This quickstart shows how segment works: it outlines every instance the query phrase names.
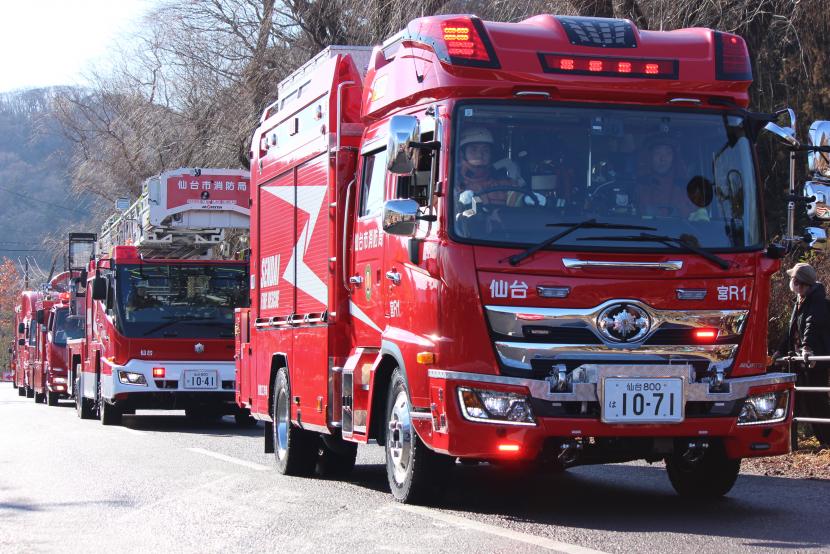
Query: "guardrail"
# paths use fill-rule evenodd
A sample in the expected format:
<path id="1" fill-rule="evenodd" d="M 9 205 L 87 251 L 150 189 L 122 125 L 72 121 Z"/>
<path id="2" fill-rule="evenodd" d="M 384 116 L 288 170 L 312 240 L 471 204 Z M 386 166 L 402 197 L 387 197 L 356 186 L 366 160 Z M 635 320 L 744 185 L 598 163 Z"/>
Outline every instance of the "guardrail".
<path id="1" fill-rule="evenodd" d="M 830 356 L 808 356 L 804 357 L 796 356 L 788 356 L 775 359 L 775 364 L 786 364 L 790 366 L 794 363 L 808 365 L 808 371 L 810 362 L 830 362 Z M 792 420 L 796 423 L 809 423 L 813 425 L 830 425 L 830 418 L 796 417 Z M 830 393 L 830 387 L 809 387 L 796 385 L 795 389 L 796 393 Z"/>

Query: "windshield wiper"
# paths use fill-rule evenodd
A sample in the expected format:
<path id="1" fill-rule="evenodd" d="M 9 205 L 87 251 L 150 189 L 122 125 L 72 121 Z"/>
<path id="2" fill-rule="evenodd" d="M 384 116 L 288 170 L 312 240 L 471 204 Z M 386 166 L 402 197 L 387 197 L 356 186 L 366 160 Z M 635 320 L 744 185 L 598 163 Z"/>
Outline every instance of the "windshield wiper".
<path id="1" fill-rule="evenodd" d="M 725 270 L 731 266 L 730 262 L 696 245 L 684 237 L 675 237 L 663 235 L 656 235 L 645 233 L 639 235 L 631 236 L 601 237 L 583 237 L 578 240 L 595 240 L 612 241 L 635 242 L 658 242 L 679 250 L 687 250 L 697 254 Z"/>
<path id="2" fill-rule="evenodd" d="M 548 227 L 568 227 L 562 231 L 527 249 L 520 253 L 510 256 L 507 260 L 511 266 L 515 266 L 527 258 L 539 251 L 553 244 L 560 239 L 570 234 L 579 229 L 584 228 L 620 229 L 633 230 L 648 230 L 652 231 L 657 229 L 651 227 L 621 224 L 615 224 L 599 222 L 595 218 L 575 223 L 555 223 L 547 224 Z"/>

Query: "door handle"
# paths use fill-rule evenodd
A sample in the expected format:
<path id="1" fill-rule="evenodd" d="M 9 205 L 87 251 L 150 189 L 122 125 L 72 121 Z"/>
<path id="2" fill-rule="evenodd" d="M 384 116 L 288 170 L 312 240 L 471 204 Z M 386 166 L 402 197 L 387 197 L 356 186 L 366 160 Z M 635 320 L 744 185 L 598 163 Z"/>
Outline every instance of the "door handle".
<path id="1" fill-rule="evenodd" d="M 386 278 L 393 282 L 393 284 L 398 285 L 400 284 L 401 278 L 401 274 L 394 270 L 394 269 L 386 272 Z"/>
<path id="2" fill-rule="evenodd" d="M 349 284 L 356 286 L 360 286 L 363 282 L 363 277 L 359 276 L 360 275 L 357 275 L 349 277 Z"/>

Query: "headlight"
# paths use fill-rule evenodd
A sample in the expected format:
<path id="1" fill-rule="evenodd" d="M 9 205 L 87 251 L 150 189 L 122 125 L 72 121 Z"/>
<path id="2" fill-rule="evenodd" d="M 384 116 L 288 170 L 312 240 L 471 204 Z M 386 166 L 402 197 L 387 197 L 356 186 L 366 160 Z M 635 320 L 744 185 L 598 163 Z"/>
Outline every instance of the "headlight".
<path id="1" fill-rule="evenodd" d="M 789 389 L 784 391 L 772 392 L 754 395 L 750 396 L 745 400 L 738 417 L 738 425 L 744 425 L 773 423 L 782 421 L 787 418 L 789 397 Z"/>
<path id="2" fill-rule="evenodd" d="M 147 386 L 146 380 L 143 374 L 138 373 L 134 372 L 123 371 L 119 371 L 119 380 L 122 384 L 133 385 Z"/>
<path id="3" fill-rule="evenodd" d="M 527 396 L 516 393 L 458 387 L 458 395 L 463 416 L 468 420 L 513 425 L 536 425 Z"/>

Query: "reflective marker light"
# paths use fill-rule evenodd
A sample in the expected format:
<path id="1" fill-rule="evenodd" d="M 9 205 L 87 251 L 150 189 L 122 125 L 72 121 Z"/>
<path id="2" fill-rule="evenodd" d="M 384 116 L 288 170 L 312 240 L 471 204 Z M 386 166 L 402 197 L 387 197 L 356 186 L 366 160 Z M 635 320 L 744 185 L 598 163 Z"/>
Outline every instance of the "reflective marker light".
<path id="1" fill-rule="evenodd" d="M 156 367 L 152 368 L 152 374 L 154 378 L 164 378 L 166 373 L 166 372 L 164 367 Z"/>
<path id="2" fill-rule="evenodd" d="M 754 395 L 750 396 L 745 400 L 740 412 L 738 419 L 738 425 L 747 425 L 773 423 L 782 421 L 787 417 L 789 397 L 789 389 L 784 391 L 772 392 Z"/>
<path id="3" fill-rule="evenodd" d="M 718 336 L 718 329 L 713 329 L 705 328 L 703 329 L 696 329 L 693 331 L 693 335 L 696 341 L 703 342 L 712 342 L 716 340 Z"/>
<path id="4" fill-rule="evenodd" d="M 510 444 L 504 443 L 506 444 L 499 444 L 497 449 L 501 452 L 517 452 L 520 450 L 520 446 L 517 444 Z"/>
<path id="5" fill-rule="evenodd" d="M 678 79 L 679 64 L 678 60 L 660 59 L 647 59 L 566 55 L 554 54 L 539 54 L 540 59 L 543 70 L 548 73 L 601 76 L 613 76 L 631 78 L 643 78 Z"/>
<path id="6" fill-rule="evenodd" d="M 528 396 L 510 392 L 459 387 L 458 394 L 462 415 L 467 419 L 471 421 L 495 423 L 513 425 L 535 425 L 535 421 L 529 401 Z"/>

